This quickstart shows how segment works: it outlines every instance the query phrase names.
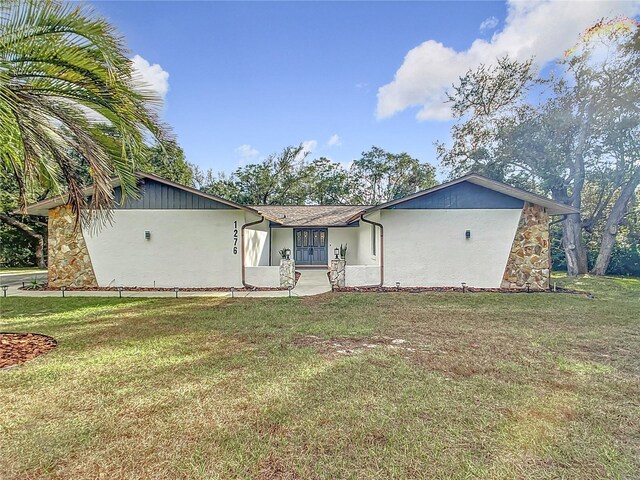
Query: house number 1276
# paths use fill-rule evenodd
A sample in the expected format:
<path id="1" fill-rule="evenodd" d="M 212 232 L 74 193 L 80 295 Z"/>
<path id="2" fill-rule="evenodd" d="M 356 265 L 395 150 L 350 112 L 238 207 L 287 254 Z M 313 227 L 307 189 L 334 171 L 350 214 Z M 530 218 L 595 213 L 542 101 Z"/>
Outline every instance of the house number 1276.
<path id="1" fill-rule="evenodd" d="M 234 221 L 233 238 L 233 254 L 237 256 L 238 250 L 238 246 L 237 248 L 238 240 L 238 225 L 237 221 Z"/>

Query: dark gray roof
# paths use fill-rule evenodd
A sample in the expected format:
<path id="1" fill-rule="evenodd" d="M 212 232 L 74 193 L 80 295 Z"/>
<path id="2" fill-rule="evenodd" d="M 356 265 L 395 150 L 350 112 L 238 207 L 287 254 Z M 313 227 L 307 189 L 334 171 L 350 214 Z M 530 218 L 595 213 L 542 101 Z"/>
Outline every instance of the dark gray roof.
<path id="1" fill-rule="evenodd" d="M 391 207 L 413 199 L 431 194 L 463 182 L 469 182 L 515 198 L 545 207 L 551 215 L 563 215 L 575 213 L 580 213 L 578 209 L 563 204 L 542 196 L 498 182 L 476 174 L 471 174 L 420 192 L 389 202 L 375 206 L 342 205 L 302 206 L 275 206 L 271 205 L 257 206 L 245 206 L 168 180 L 152 174 L 138 172 L 137 176 L 142 179 L 147 179 L 176 188 L 211 201 L 217 202 L 232 208 L 242 209 L 253 214 L 263 214 L 267 219 L 285 226 L 344 226 L 357 220 L 362 212 L 367 213 Z M 68 200 L 67 195 L 63 195 L 46 199 L 28 206 L 27 213 L 37 215 L 47 215 L 49 209 L 65 204 Z M 114 178 L 111 183 L 114 188 L 120 184 L 119 179 Z M 90 187 L 85 190 L 85 195 L 90 196 L 92 191 Z"/>
<path id="2" fill-rule="evenodd" d="M 333 205 L 291 206 L 261 205 L 248 206 L 262 213 L 286 227 L 324 227 L 345 226 L 349 223 L 349 219 L 355 216 L 360 212 L 366 210 L 370 206 Z"/>
<path id="3" fill-rule="evenodd" d="M 469 182 L 489 189 L 527 202 L 545 207 L 550 215 L 562 215 L 580 213 L 578 209 L 550 199 L 546 197 L 523 190 L 488 178 L 477 174 L 470 174 L 448 182 L 444 183 L 423 191 L 382 204 L 376 206 L 368 207 L 366 213 L 388 208 L 407 201 L 423 196 L 431 194 L 463 182 Z"/>
<path id="4" fill-rule="evenodd" d="M 143 180 L 147 179 L 161 184 L 172 187 L 197 196 L 207 200 L 223 204 L 231 208 L 235 208 L 245 210 L 257 216 L 258 212 L 248 207 L 217 196 L 208 194 L 194 188 L 177 183 L 156 175 L 144 172 L 136 172 L 137 178 Z M 51 197 L 41 201 L 28 205 L 27 210 L 27 214 L 46 216 L 51 208 L 66 204 L 68 201 L 68 195 L 64 194 L 59 196 Z M 112 187 L 117 188 L 120 184 L 120 178 L 112 178 L 111 183 Z M 88 197 L 92 195 L 92 187 L 86 187 L 83 194 Z"/>

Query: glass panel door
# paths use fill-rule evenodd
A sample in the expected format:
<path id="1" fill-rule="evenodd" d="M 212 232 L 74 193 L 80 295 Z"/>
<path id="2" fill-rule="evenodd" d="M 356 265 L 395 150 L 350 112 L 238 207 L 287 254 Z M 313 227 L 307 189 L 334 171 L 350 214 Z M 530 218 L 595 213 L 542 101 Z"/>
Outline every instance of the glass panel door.
<path id="1" fill-rule="evenodd" d="M 298 265 L 327 265 L 328 261 L 328 255 L 327 250 L 328 246 L 327 237 L 328 233 L 327 229 L 322 229 L 316 228 L 312 229 L 306 228 L 294 229 L 295 247 L 295 260 Z"/>

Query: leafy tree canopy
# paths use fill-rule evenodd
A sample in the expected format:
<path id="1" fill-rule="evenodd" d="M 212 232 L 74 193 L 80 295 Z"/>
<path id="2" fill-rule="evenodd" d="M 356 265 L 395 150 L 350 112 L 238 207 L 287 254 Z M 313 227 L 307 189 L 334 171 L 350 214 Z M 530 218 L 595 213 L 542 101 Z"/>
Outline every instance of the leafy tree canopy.
<path id="1" fill-rule="evenodd" d="M 582 210 L 582 215 L 569 215 L 562 223 L 562 242 L 569 274 L 586 273 L 590 265 L 584 236 L 599 228 L 602 240 L 593 273 L 605 274 L 618 229 L 637 197 L 637 188 L 640 181 L 640 152 L 638 139 L 640 119 L 640 43 L 637 23 L 629 19 L 601 20 L 588 30 L 557 66 L 562 75 L 549 78 L 538 77 L 532 61 L 520 62 L 507 58 L 498 59 L 496 66 L 482 66 L 467 73 L 448 95 L 458 122 L 452 129 L 453 145 L 437 144 L 438 156 L 453 177 L 473 171 L 551 196 L 555 199 Z"/>
<path id="2" fill-rule="evenodd" d="M 196 182 L 204 191 L 245 204 L 379 204 L 436 185 L 434 166 L 420 162 L 406 153 L 394 154 L 374 146 L 353 162 L 349 170 L 340 164 L 323 157 L 310 161 L 306 160 L 308 154 L 299 146 L 285 148 L 281 153 L 269 156 L 261 162 L 240 167 L 231 175 L 198 172 Z"/>

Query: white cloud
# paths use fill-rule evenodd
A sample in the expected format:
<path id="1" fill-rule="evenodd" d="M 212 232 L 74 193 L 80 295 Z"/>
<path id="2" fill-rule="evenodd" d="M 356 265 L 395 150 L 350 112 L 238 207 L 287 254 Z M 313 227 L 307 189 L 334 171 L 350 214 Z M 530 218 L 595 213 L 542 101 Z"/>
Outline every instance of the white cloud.
<path id="1" fill-rule="evenodd" d="M 479 29 L 482 32 L 495 29 L 498 25 L 499 21 L 497 17 L 493 16 L 491 16 L 487 18 L 480 24 Z"/>
<path id="2" fill-rule="evenodd" d="M 302 147 L 302 149 L 298 155 L 297 154 L 296 160 L 301 160 L 307 155 L 313 152 L 316 148 L 318 144 L 317 140 L 306 140 L 301 143 Z"/>
<path id="3" fill-rule="evenodd" d="M 331 147 L 334 146 L 340 146 L 342 143 L 342 141 L 338 134 L 335 134 L 331 136 L 327 142 L 327 146 Z"/>
<path id="4" fill-rule="evenodd" d="M 248 144 L 243 144 L 235 149 L 236 154 L 240 157 L 240 163 L 243 164 L 254 159 L 258 156 L 259 152 L 258 150 L 252 147 Z"/>
<path id="5" fill-rule="evenodd" d="M 135 72 L 135 80 L 143 84 L 143 88 L 148 89 L 155 92 L 163 101 L 169 89 L 169 73 L 162 68 L 159 64 L 151 64 L 145 59 L 139 55 L 135 55 L 131 60 L 133 64 Z"/>
<path id="6" fill-rule="evenodd" d="M 457 51 L 434 40 L 428 40 L 408 52 L 401 67 L 397 70 L 393 81 L 379 88 L 376 116 L 380 119 L 387 118 L 410 107 L 421 106 L 416 116 L 418 120 L 446 120 L 451 118 L 450 108 L 443 103 L 445 99 L 445 91 L 469 69 L 475 68 L 482 63 L 494 63 L 497 57 L 507 55 L 520 61 L 535 56 L 536 63 L 540 66 L 560 56 L 577 41 L 579 34 L 602 17 L 612 17 L 617 15 L 634 16 L 640 13 L 640 0 L 621 2 L 582 2 L 529 0 L 523 1 L 509 0 L 508 11 L 503 30 L 493 34 L 490 40 L 476 39 L 467 50 Z"/>
<path id="7" fill-rule="evenodd" d="M 315 140 L 309 140 L 302 142 L 302 152 L 305 153 L 310 153 L 314 151 L 318 144 L 319 143 Z"/>

